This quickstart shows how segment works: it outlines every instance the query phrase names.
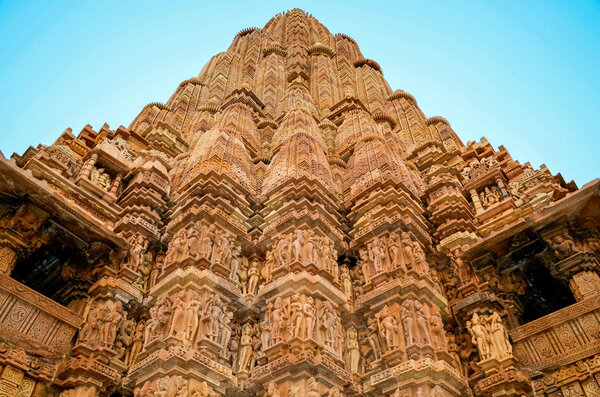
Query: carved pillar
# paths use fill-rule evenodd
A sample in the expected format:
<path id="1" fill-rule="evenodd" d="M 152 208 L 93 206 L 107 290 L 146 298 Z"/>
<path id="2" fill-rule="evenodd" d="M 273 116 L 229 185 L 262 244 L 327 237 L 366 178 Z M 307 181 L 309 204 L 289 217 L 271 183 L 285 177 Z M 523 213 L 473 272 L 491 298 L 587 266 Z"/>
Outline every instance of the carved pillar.
<path id="1" fill-rule="evenodd" d="M 84 164 L 82 168 L 81 173 L 82 177 L 87 178 L 89 178 L 90 173 L 98 158 L 98 154 L 94 153 L 88 159 Z"/>
<path id="2" fill-rule="evenodd" d="M 476 189 L 472 188 L 469 192 L 471 195 L 472 200 L 475 208 L 476 214 L 481 214 L 484 210 L 484 209 L 482 205 L 478 194 L 477 193 Z"/>
<path id="3" fill-rule="evenodd" d="M 507 189 L 507 187 L 503 180 L 498 176 L 497 175 L 496 180 L 495 180 L 501 192 L 503 199 L 509 197 L 510 195 Z"/>
<path id="4" fill-rule="evenodd" d="M 15 250 L 10 247 L 6 246 L 0 246 L 0 273 L 5 274 L 10 276 L 15 265 L 17 258 L 18 254 Z"/>
<path id="5" fill-rule="evenodd" d="M 122 173 L 119 173 L 114 179 L 110 188 L 109 193 L 115 195 L 116 197 L 119 186 L 119 185 L 123 177 Z"/>
<path id="6" fill-rule="evenodd" d="M 24 373 L 23 371 L 9 365 L 6 365 L 2 370 L 0 378 L 0 397 L 12 397 L 17 395 L 20 390 L 20 386 L 22 382 L 24 377 Z"/>

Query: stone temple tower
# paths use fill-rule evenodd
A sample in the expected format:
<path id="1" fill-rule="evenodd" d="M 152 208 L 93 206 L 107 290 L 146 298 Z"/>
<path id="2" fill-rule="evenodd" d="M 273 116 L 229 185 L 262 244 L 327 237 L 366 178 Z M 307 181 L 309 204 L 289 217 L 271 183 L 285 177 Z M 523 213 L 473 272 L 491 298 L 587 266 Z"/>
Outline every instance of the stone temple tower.
<path id="1" fill-rule="evenodd" d="M 274 16 L 264 27 L 241 30 L 227 50 L 213 57 L 197 76 L 182 82 L 166 103 L 149 103 L 127 128 L 85 127 L 76 137 L 69 128 L 50 146 L 40 145 L 10 159 L 0 158 L 0 395 L 14 397 L 199 397 L 220 396 L 319 397 L 600 396 L 600 287 L 599 266 L 600 182 L 596 180 L 580 188 L 547 170 L 514 161 L 504 147 L 496 151 L 485 138 L 464 145 L 444 117 L 425 117 L 412 94 L 389 87 L 377 62 L 363 57 L 355 40 L 344 34 L 332 34 L 311 15 L 297 9 Z"/>

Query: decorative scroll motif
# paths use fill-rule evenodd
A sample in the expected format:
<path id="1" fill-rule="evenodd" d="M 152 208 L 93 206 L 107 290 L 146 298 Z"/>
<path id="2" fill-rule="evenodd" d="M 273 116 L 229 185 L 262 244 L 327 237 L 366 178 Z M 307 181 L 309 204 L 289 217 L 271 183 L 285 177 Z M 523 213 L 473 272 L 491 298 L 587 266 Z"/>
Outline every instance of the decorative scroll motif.
<path id="1" fill-rule="evenodd" d="M 600 297 L 595 297 L 575 304 L 510 331 L 510 335 L 513 341 L 515 357 L 527 365 L 539 370 L 552 366 L 569 364 L 593 354 L 600 352 Z"/>
<path id="2" fill-rule="evenodd" d="M 55 352 L 67 352 L 71 345 L 73 338 L 81 323 L 82 319 L 71 311 L 12 279 L 7 276 L 0 274 L 0 310 L 1 315 L 0 320 L 1 326 L 11 330 L 16 334 L 21 335 L 32 342 Z"/>

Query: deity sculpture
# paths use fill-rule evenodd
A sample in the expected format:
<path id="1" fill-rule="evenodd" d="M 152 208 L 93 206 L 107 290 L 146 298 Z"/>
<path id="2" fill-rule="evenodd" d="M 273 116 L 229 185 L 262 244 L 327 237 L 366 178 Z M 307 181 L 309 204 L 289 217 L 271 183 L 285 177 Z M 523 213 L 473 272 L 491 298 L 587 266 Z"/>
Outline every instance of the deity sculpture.
<path id="1" fill-rule="evenodd" d="M 188 246 L 187 251 L 192 258 L 195 259 L 199 256 L 200 238 L 201 229 L 201 225 L 200 221 L 196 221 L 198 222 L 193 223 L 191 227 L 187 231 L 186 236 L 187 234 L 187 244 Z"/>
<path id="2" fill-rule="evenodd" d="M 169 248 L 166 255 L 165 260 L 166 265 L 173 263 L 182 259 L 187 252 L 187 235 L 185 229 L 181 229 L 176 232 L 173 238 L 169 244 Z"/>
<path id="3" fill-rule="evenodd" d="M 148 281 L 148 287 L 149 289 L 153 287 L 156 283 L 158 279 L 162 274 L 164 269 L 165 258 L 165 254 L 158 254 L 156 257 L 155 262 L 151 270 Z"/>
<path id="4" fill-rule="evenodd" d="M 512 347 L 509 340 L 508 334 L 505 328 L 501 318 L 498 312 L 494 311 L 492 315 L 488 318 L 489 324 L 489 331 L 491 343 L 492 350 L 498 358 L 502 358 L 507 357 L 512 355 Z"/>
<path id="5" fill-rule="evenodd" d="M 560 258 L 568 256 L 575 252 L 579 251 L 577 246 L 567 230 L 563 229 L 561 232 L 545 240 L 550 244 L 550 245 L 553 250 L 555 255 Z"/>
<path id="6" fill-rule="evenodd" d="M 436 349 L 447 350 L 448 348 L 448 343 L 443 326 L 443 322 L 438 312 L 434 314 L 429 317 L 429 328 L 431 333 L 431 337 L 433 345 Z"/>
<path id="7" fill-rule="evenodd" d="M 127 267 L 134 271 L 137 271 L 139 266 L 143 260 L 143 256 L 148 246 L 148 241 L 140 234 L 132 237 L 130 243 L 132 247 L 130 250 L 129 258 L 129 262 L 127 263 Z"/>
<path id="8" fill-rule="evenodd" d="M 401 235 L 402 252 L 403 260 L 404 267 L 408 269 L 415 269 L 415 259 L 413 253 L 413 242 L 410 236 L 407 232 L 402 232 Z"/>
<path id="9" fill-rule="evenodd" d="M 187 397 L 188 393 L 188 382 L 181 376 L 176 376 L 174 382 L 174 394 L 173 392 L 174 397 Z"/>
<path id="10" fill-rule="evenodd" d="M 492 358 L 501 360 L 512 356 L 512 347 L 506 329 L 498 312 L 494 311 L 492 314 L 482 315 L 474 314 L 471 320 L 466 323 L 472 338 L 473 344 L 477 346 L 481 360 L 485 360 Z"/>
<path id="11" fill-rule="evenodd" d="M 115 357 L 124 363 L 129 363 L 129 356 L 133 341 L 133 335 L 135 323 L 132 319 L 125 319 L 121 324 L 119 328 L 115 342 L 115 350 L 117 353 Z"/>
<path id="12" fill-rule="evenodd" d="M 111 179 L 107 172 L 105 172 L 105 169 L 94 166 L 90 172 L 89 179 L 94 183 L 103 189 L 108 190 L 110 187 Z"/>
<path id="13" fill-rule="evenodd" d="M 267 251 L 262 274 L 263 278 L 266 284 L 272 280 L 272 270 L 275 265 L 275 259 L 273 251 Z"/>
<path id="14" fill-rule="evenodd" d="M 349 270 L 346 266 L 342 266 L 341 269 L 341 273 L 342 289 L 344 293 L 344 295 L 347 301 L 351 301 L 353 297 L 352 284 L 352 282 Z"/>
<path id="15" fill-rule="evenodd" d="M 487 360 L 490 356 L 489 336 L 486 333 L 485 329 L 481 323 L 479 317 L 477 313 L 475 313 L 472 318 L 471 321 L 467 321 L 467 327 L 471 336 L 473 344 L 478 347 L 479 354 L 482 360 Z"/>
<path id="16" fill-rule="evenodd" d="M 388 306 L 386 306 L 375 316 L 378 322 L 378 326 L 380 334 L 385 342 L 385 345 L 388 351 L 395 349 L 399 346 L 399 325 L 398 321 L 391 312 Z"/>
<path id="17" fill-rule="evenodd" d="M 298 294 L 294 294 L 290 299 L 290 312 L 291 316 L 290 320 L 291 330 L 294 337 L 298 337 L 301 331 L 301 325 L 303 321 L 303 308 Z"/>
<path id="18" fill-rule="evenodd" d="M 258 263 L 256 260 L 252 260 L 248 269 L 248 282 L 247 293 L 251 295 L 256 295 L 258 287 L 259 278 Z"/>
<path id="19" fill-rule="evenodd" d="M 169 384 L 170 382 L 168 377 L 162 377 L 164 378 L 159 378 L 156 382 L 156 390 L 154 393 L 154 397 L 167 397 L 169 388 Z"/>
<path id="20" fill-rule="evenodd" d="M 428 345 L 432 344 L 427 325 L 428 323 L 424 309 L 423 305 L 419 301 L 414 302 L 414 306 L 416 317 L 416 321 L 421 340 Z"/>
<path id="21" fill-rule="evenodd" d="M 253 353 L 252 328 L 250 324 L 246 323 L 242 328 L 242 335 L 240 340 L 240 344 L 238 356 L 237 371 L 240 372 L 248 370 L 252 354 Z"/>
<path id="22" fill-rule="evenodd" d="M 490 187 L 485 187 L 483 192 L 480 193 L 481 201 L 485 209 L 486 208 L 496 204 L 500 202 L 502 198 L 501 194 L 496 186 Z"/>
<path id="23" fill-rule="evenodd" d="M 276 382 L 272 381 L 268 384 L 267 389 L 265 395 L 267 397 L 280 397 L 280 394 L 277 388 Z"/>
<path id="24" fill-rule="evenodd" d="M 369 318 L 367 322 L 368 334 L 367 338 L 370 346 L 372 350 L 375 361 L 381 358 L 382 351 L 381 342 L 379 334 L 380 334 L 378 324 L 376 318 Z"/>
<path id="25" fill-rule="evenodd" d="M 273 248 L 267 252 L 267 257 L 265 265 L 268 269 L 265 273 L 265 275 L 269 274 L 272 269 L 276 267 L 288 266 L 294 262 L 298 262 L 304 265 L 313 265 L 319 269 L 324 269 L 328 272 L 337 280 L 339 276 L 339 272 L 337 266 L 337 253 L 331 240 L 325 237 L 321 237 L 310 229 L 298 229 L 293 232 L 287 234 L 280 238 L 274 240 Z"/>
<path id="26" fill-rule="evenodd" d="M 112 307 L 107 304 L 104 307 L 103 312 L 102 323 L 100 329 L 100 339 L 102 346 L 108 348 L 112 347 L 116 337 L 119 326 L 123 318 L 122 309 L 122 305 L 120 301 L 116 301 Z"/>
<path id="27" fill-rule="evenodd" d="M 232 249 L 231 259 L 230 264 L 230 274 L 229 278 L 235 281 L 239 281 L 238 272 L 240 264 L 240 259 L 241 247 L 237 245 L 234 245 Z"/>
<path id="28" fill-rule="evenodd" d="M 132 366 L 137 360 L 138 356 L 142 349 L 144 344 L 144 335 L 145 325 L 143 321 L 139 321 L 136 326 L 133 337 L 133 340 L 129 357 L 128 366 Z"/>
<path id="29" fill-rule="evenodd" d="M 213 397 L 217 396 L 212 389 L 207 383 L 205 380 L 198 385 L 193 388 L 191 397 Z"/>
<path id="30" fill-rule="evenodd" d="M 376 236 L 372 243 L 368 245 L 369 257 L 374 269 L 376 275 L 377 274 L 384 270 L 384 257 L 385 255 L 379 240 Z"/>
<path id="31" fill-rule="evenodd" d="M 405 335 L 406 339 L 406 345 L 409 346 L 415 344 L 416 340 L 416 335 L 415 331 L 416 327 L 416 323 L 415 318 L 412 312 L 412 301 L 407 300 L 402 303 L 401 308 L 401 317 L 403 325 Z"/>
<path id="32" fill-rule="evenodd" d="M 86 320 L 79 334 L 79 342 L 85 344 L 93 344 L 95 340 L 99 339 L 99 335 L 100 329 L 102 322 L 102 310 L 100 301 L 94 301 L 91 305 L 89 310 L 87 316 Z"/>
<path id="33" fill-rule="evenodd" d="M 315 378 L 311 377 L 307 380 L 306 385 L 306 397 L 320 397 L 319 389 L 319 385 Z"/>
<path id="34" fill-rule="evenodd" d="M 183 340 L 185 331 L 185 323 L 184 323 L 186 314 L 185 305 L 184 291 L 182 290 L 175 294 L 172 298 L 172 303 L 173 317 L 170 326 L 169 337 L 173 336 L 177 339 Z"/>
<path id="35" fill-rule="evenodd" d="M 353 325 L 346 331 L 346 367 L 349 372 L 354 373 L 358 373 L 358 367 L 360 359 L 360 355 L 358 338 L 358 334 L 356 329 Z"/>

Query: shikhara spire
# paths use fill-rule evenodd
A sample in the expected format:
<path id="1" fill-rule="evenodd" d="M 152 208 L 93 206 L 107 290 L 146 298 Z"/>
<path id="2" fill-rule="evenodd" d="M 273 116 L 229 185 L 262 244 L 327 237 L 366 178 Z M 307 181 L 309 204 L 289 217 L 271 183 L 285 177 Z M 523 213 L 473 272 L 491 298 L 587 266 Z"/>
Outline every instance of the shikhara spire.
<path id="1" fill-rule="evenodd" d="M 85 127 L 77 137 L 68 128 L 52 146 L 31 147 L 23 154 L 0 160 L 0 366 L 0 390 L 7 396 L 94 397 L 98 396 L 173 397 L 243 396 L 293 397 L 378 396 L 596 396 L 600 371 L 600 281 L 598 265 L 600 206 L 597 180 L 580 189 L 547 171 L 514 161 L 502 146 L 498 152 L 484 139 L 464 145 L 443 117 L 426 117 L 411 94 L 388 87 L 379 64 L 363 57 L 356 42 L 346 34 L 332 34 L 311 15 L 297 9 L 274 16 L 264 27 L 240 30 L 228 50 L 213 57 L 197 76 L 182 82 L 166 103 L 149 103 L 127 128 Z"/>

